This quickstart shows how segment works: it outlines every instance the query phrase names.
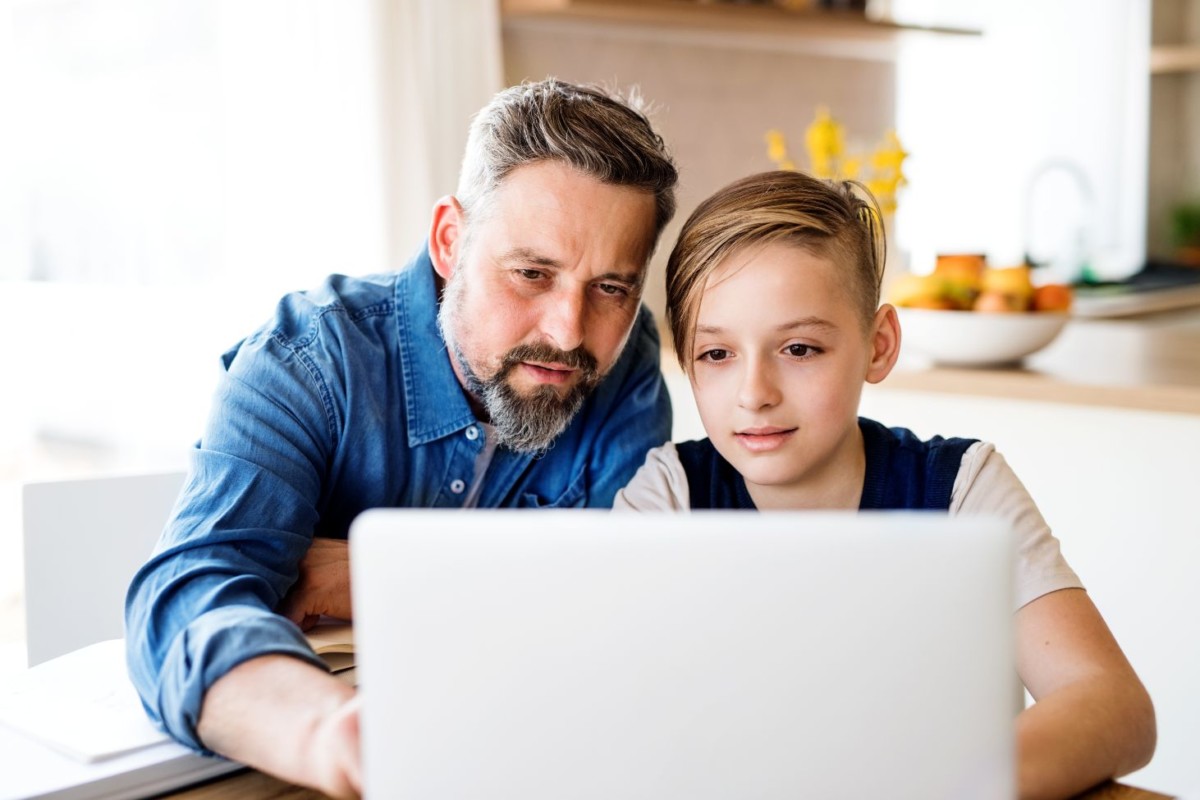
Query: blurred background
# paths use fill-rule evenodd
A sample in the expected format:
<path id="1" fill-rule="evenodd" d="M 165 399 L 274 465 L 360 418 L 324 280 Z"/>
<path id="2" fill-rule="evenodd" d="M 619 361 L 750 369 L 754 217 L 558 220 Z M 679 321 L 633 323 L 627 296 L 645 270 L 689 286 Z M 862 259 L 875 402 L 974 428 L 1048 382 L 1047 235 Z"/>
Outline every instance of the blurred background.
<path id="1" fill-rule="evenodd" d="M 784 18 L 748 3 L 551 0 L 0 0 L 0 341 L 5 342 L 0 402 L 0 663 L 22 663 L 19 485 L 26 480 L 183 468 L 206 412 L 222 352 L 267 319 L 280 294 L 314 285 L 329 273 L 370 273 L 399 267 L 422 244 L 432 201 L 453 191 L 470 115 L 502 86 L 550 75 L 640 91 L 681 167 L 680 211 L 658 248 L 646 300 L 661 318 L 663 264 L 679 226 L 699 200 L 734 178 L 772 167 L 763 135 L 779 129 L 803 169 L 805 131 L 822 105 L 843 125 L 849 148 L 869 152 L 893 128 L 909 154 L 891 230 L 890 271 L 928 271 L 938 252 L 986 253 L 993 264 L 1016 264 L 1029 253 L 1070 275 L 1085 261 L 1102 278 L 1132 275 L 1153 255 L 1173 256 L 1178 208 L 1200 197 L 1200 59 L 1200 0 L 896 0 L 866 3 L 776 3 L 809 7 Z"/>

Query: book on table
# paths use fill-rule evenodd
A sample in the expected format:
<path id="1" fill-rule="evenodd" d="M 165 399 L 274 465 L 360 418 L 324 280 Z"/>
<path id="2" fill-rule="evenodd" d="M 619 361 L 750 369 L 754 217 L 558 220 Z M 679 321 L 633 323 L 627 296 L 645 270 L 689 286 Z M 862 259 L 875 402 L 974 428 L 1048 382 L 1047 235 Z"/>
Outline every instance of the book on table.
<path id="1" fill-rule="evenodd" d="M 200 754 L 178 743 L 151 723 L 127 674 L 122 638 L 100 642 L 51 660 L 18 674 L 0 695 L 0 745 L 9 764 L 3 768 L 4 778 L 0 783 L 0 800 L 83 800 L 87 798 L 129 799 L 157 794 L 242 769 L 236 762 Z M 309 642 L 339 680 L 354 686 L 353 633 L 350 623 L 324 622 L 308 632 Z"/>

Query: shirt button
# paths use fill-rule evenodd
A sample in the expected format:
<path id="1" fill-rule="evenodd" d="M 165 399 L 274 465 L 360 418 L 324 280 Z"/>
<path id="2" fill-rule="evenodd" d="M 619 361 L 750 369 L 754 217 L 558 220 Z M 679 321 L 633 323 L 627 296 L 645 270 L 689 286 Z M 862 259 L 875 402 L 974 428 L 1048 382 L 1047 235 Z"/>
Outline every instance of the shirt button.
<path id="1" fill-rule="evenodd" d="M 471 441 L 476 440 L 479 436 L 479 430 L 477 426 L 471 426 L 466 429 L 465 434 L 467 439 Z"/>
<path id="2" fill-rule="evenodd" d="M 466 488 L 464 481 L 455 478 L 450 484 L 450 490 L 455 494 L 461 494 Z"/>

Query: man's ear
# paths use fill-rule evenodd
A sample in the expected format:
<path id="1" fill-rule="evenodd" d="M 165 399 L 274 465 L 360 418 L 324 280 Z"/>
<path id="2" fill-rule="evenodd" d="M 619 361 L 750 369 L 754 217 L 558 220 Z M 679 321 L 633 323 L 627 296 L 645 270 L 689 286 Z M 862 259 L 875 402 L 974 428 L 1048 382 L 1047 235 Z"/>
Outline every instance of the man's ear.
<path id="1" fill-rule="evenodd" d="M 899 355 L 901 340 L 901 332 L 897 312 L 891 304 L 883 304 L 877 311 L 873 321 L 870 341 L 871 347 L 871 355 L 865 379 L 869 383 L 875 384 L 885 379 L 894 366 Z"/>
<path id="2" fill-rule="evenodd" d="M 435 270 L 442 280 L 449 280 L 458 262 L 461 245 L 465 231 L 465 213 L 455 197 L 447 195 L 436 202 L 433 208 L 428 243 L 429 254 Z"/>

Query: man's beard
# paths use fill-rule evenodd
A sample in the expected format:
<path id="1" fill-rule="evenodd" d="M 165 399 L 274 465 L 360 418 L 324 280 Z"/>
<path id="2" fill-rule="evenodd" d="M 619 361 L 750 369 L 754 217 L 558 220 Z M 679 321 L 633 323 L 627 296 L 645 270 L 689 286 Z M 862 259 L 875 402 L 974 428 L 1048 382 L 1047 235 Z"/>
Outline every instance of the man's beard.
<path id="1" fill-rule="evenodd" d="M 457 269 L 445 286 L 438 318 L 443 337 L 465 380 L 467 390 L 481 402 L 494 428 L 497 443 L 523 454 L 539 454 L 549 449 L 558 435 L 562 433 L 601 379 L 596 358 L 581 346 L 571 351 L 564 351 L 544 343 L 518 345 L 504 354 L 494 374 L 482 379 L 472 367 L 453 333 L 462 323 L 461 312 L 466 287 L 461 271 Z M 538 386 L 529 395 L 521 395 L 507 378 L 524 361 L 558 364 L 578 370 L 578 379 L 564 397 L 551 386 Z"/>

